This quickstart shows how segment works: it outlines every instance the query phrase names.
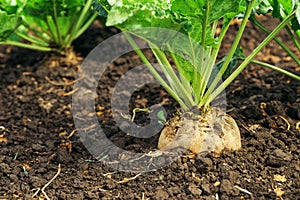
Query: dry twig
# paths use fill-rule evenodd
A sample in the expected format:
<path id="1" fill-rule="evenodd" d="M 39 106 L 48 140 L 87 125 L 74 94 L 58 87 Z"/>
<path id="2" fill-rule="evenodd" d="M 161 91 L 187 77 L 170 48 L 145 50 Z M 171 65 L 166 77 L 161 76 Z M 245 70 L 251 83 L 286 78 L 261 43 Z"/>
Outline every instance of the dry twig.
<path id="1" fill-rule="evenodd" d="M 128 178 L 124 177 L 126 178 L 122 178 L 124 179 L 119 181 L 113 179 L 111 176 L 112 174 L 116 174 L 117 172 L 118 171 L 114 172 L 103 174 L 103 176 L 108 177 L 110 179 L 111 179 L 118 184 L 125 183 L 135 179 L 143 173 L 140 173 L 132 177 Z"/>
<path id="2" fill-rule="evenodd" d="M 37 188 L 37 190 L 32 197 L 35 198 L 33 197 L 37 196 L 40 191 L 41 191 L 43 195 L 44 195 L 47 200 L 51 200 L 50 199 L 47 195 L 45 191 L 46 188 L 57 178 L 61 171 L 61 167 L 59 163 L 57 172 L 53 177 L 53 178 L 44 185 L 41 189 L 39 188 Z"/>
<path id="3" fill-rule="evenodd" d="M 277 115 L 274 117 L 278 117 L 282 119 L 287 125 L 287 130 L 290 130 L 291 125 L 290 124 L 286 118 L 280 115 Z"/>
<path id="4" fill-rule="evenodd" d="M 58 86 L 65 86 L 72 85 L 76 82 L 74 81 L 70 81 L 66 79 L 64 79 L 64 83 L 60 82 L 56 82 L 52 80 L 49 80 L 51 79 L 47 76 L 45 76 L 45 79 L 50 83 L 53 85 Z"/>

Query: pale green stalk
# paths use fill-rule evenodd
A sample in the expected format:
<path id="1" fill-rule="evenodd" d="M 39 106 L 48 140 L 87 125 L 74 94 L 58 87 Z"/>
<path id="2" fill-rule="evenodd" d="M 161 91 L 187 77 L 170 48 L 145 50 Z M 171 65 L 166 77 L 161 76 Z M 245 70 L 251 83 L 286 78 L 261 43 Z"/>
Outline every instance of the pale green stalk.
<path id="1" fill-rule="evenodd" d="M 202 90 L 203 92 L 201 96 L 201 100 L 200 105 L 203 105 L 203 95 L 205 94 L 206 88 L 207 90 L 209 80 L 212 74 L 211 74 L 213 70 L 213 67 L 215 67 L 215 65 L 220 48 L 222 43 L 223 39 L 225 36 L 230 26 L 230 22 L 232 21 L 232 19 L 225 24 L 223 24 L 223 26 L 221 30 L 220 34 L 218 38 L 218 43 L 215 49 L 213 49 L 213 50 L 210 57 L 207 69 L 205 71 L 203 77 L 207 79 L 205 79 L 205 84 Z"/>
<path id="2" fill-rule="evenodd" d="M 285 28 L 286 29 L 288 33 L 295 45 L 298 49 L 300 52 L 300 45 L 297 39 L 292 32 L 288 25 L 286 25 Z"/>
<path id="3" fill-rule="evenodd" d="M 228 67 L 231 60 L 237 48 L 244 31 L 249 17 L 250 15 L 255 2 L 255 0 L 251 0 L 251 1 L 247 6 L 247 8 L 243 19 L 240 27 L 238 31 L 234 41 L 230 50 L 219 72 L 216 76 L 206 92 L 200 104 L 201 107 L 203 105 L 208 106 L 207 101 L 209 99 L 212 92 L 215 88 L 219 82 L 222 78 L 222 76 Z"/>
<path id="4" fill-rule="evenodd" d="M 152 51 L 157 60 L 158 63 L 160 64 L 162 71 L 164 74 L 168 82 L 170 87 L 171 87 L 173 91 L 176 91 L 176 89 L 174 85 L 174 82 L 166 67 L 166 65 L 162 59 L 160 54 L 161 54 L 158 49 L 154 49 L 158 47 L 154 47 L 154 44 L 149 44 Z"/>
<path id="5" fill-rule="evenodd" d="M 297 76 L 297 75 L 290 72 L 286 70 L 280 68 L 276 66 L 272 65 L 268 63 L 263 62 L 256 60 L 252 60 L 251 63 L 257 64 L 268 68 L 281 73 L 286 75 L 299 81 L 300 81 L 300 76 Z"/>
<path id="6" fill-rule="evenodd" d="M 187 89 L 183 87 L 183 86 L 179 79 L 175 73 L 174 70 L 167 59 L 165 55 L 162 51 L 157 48 L 151 48 L 160 64 L 163 71 L 166 77 L 169 77 L 168 80 L 171 87 L 178 95 L 187 105 L 187 106 L 191 108 L 191 107 L 196 105 L 193 100 L 192 98 L 192 94 L 187 92 Z"/>
<path id="7" fill-rule="evenodd" d="M 58 43 L 58 39 L 56 34 L 55 33 L 52 29 L 50 23 L 50 18 L 51 20 L 50 16 L 47 16 L 46 19 L 46 23 L 52 39 L 53 39 L 55 43 Z"/>
<path id="8" fill-rule="evenodd" d="M 205 100 L 205 105 L 209 105 L 210 102 L 214 99 L 240 74 L 244 69 L 254 58 L 270 41 L 274 39 L 281 29 L 285 27 L 289 22 L 289 21 L 295 17 L 294 15 L 296 11 L 296 10 L 291 13 L 274 29 L 253 51 L 240 65 L 221 85 Z"/>
<path id="9" fill-rule="evenodd" d="M 75 39 L 79 37 L 94 21 L 98 14 L 95 12 L 89 19 L 88 21 L 84 23 L 84 25 L 80 28 L 75 36 Z M 70 45 L 72 44 L 67 44 Z"/>
<path id="10" fill-rule="evenodd" d="M 90 7 L 92 3 L 92 0 L 88 0 L 85 5 L 83 9 L 81 10 L 80 15 L 77 22 L 76 23 L 74 27 L 73 29 L 72 27 L 72 33 L 71 31 L 69 39 L 66 43 L 67 45 L 71 45 L 72 40 L 73 40 L 79 36 L 78 32 L 82 32 L 81 33 L 85 30 L 81 29 L 81 28 L 85 22 L 86 19 L 89 14 Z M 97 14 L 94 13 L 92 17 L 94 20 L 97 15 Z M 94 21 L 88 20 L 89 25 Z M 86 27 L 88 26 L 83 26 Z"/>
<path id="11" fill-rule="evenodd" d="M 35 34 L 40 37 L 40 39 L 46 42 L 49 42 L 51 38 L 50 38 L 49 34 L 51 33 L 45 33 L 40 31 L 42 30 L 40 30 L 34 26 L 29 25 L 27 21 L 26 22 L 26 18 L 23 19 L 23 23 L 22 25 L 28 30 L 30 30 L 34 32 L 34 34 Z"/>
<path id="12" fill-rule="evenodd" d="M 300 61 L 294 53 L 281 41 L 276 37 L 274 39 L 278 45 L 280 45 L 283 49 L 283 50 L 287 52 L 292 59 L 300 66 Z M 255 25 L 265 32 L 265 33 L 270 34 L 271 32 L 265 27 L 253 16 L 251 16 L 250 19 Z"/>
<path id="13" fill-rule="evenodd" d="M 172 90 L 169 86 L 159 74 L 146 57 L 140 49 L 139 47 L 134 40 L 130 35 L 130 34 L 124 31 L 123 32 L 124 35 L 128 41 L 132 46 L 142 61 L 147 67 L 150 72 L 154 77 L 165 89 L 181 106 L 183 110 L 187 111 L 189 108 L 186 104 L 186 103 L 182 101 L 182 99 L 178 96 L 176 92 Z"/>
<path id="14" fill-rule="evenodd" d="M 61 34 L 59 25 L 58 20 L 56 5 L 56 0 L 51 1 L 53 2 L 53 13 L 54 19 L 53 19 L 56 29 L 55 27 L 58 40 L 58 43 L 60 48 L 63 47 L 63 41 L 62 36 Z"/>
<path id="15" fill-rule="evenodd" d="M 207 4 L 206 8 L 205 15 L 202 27 L 202 37 L 200 53 L 200 61 L 199 66 L 197 62 L 193 60 L 194 70 L 194 78 L 192 81 L 193 89 L 195 93 L 195 98 L 198 104 L 200 102 L 200 98 L 202 93 L 205 88 L 204 87 L 206 84 L 203 75 L 204 71 L 206 66 L 205 67 L 204 59 L 206 47 L 206 39 L 208 20 L 208 16 L 210 13 L 210 8 L 209 1 L 207 1 L 208 6 Z M 191 43 L 192 45 L 194 44 L 192 43 Z"/>
<path id="16" fill-rule="evenodd" d="M 193 97 L 194 91 L 193 92 L 190 82 L 186 79 L 185 75 L 184 77 L 185 72 L 181 67 L 177 67 L 178 72 L 180 77 L 180 80 L 184 88 L 186 89 L 187 93 L 192 94 Z M 180 66 L 180 65 L 175 54 L 174 53 L 173 49 L 171 48 L 170 44 L 167 44 L 167 46 L 169 50 L 170 55 L 172 59 L 174 62 L 175 66 Z"/>
<path id="17" fill-rule="evenodd" d="M 36 45 L 44 46 L 48 46 L 49 44 L 45 41 L 39 38 L 32 35 L 26 35 L 19 32 L 16 32 L 15 34 L 20 37 Z"/>
<path id="18" fill-rule="evenodd" d="M 34 50 L 45 51 L 51 51 L 53 50 L 49 47 L 45 47 L 29 44 L 13 41 L 8 41 L 10 40 L 4 42 L 0 42 L 0 44 L 7 45 L 17 46 L 20 47 Z"/>
<path id="19" fill-rule="evenodd" d="M 200 88 L 201 93 L 200 96 L 200 100 L 202 99 L 205 92 L 207 88 L 208 83 L 213 69 L 213 67 L 215 67 L 214 63 L 216 62 L 217 56 L 222 43 L 222 41 L 230 25 L 230 23 L 228 23 L 223 27 L 222 28 L 220 34 L 218 38 L 218 43 L 216 47 L 215 48 L 209 47 L 209 51 L 208 55 L 210 56 L 208 60 L 205 64 L 203 75 L 204 82 L 201 89 Z M 216 28 L 217 28 L 218 20 L 213 23 L 212 35 L 213 37 L 215 36 Z M 197 103 L 199 104 L 201 101 Z"/>
<path id="20" fill-rule="evenodd" d="M 215 20 L 212 25 L 211 37 L 215 38 L 215 36 L 218 24 L 219 21 L 217 20 Z M 210 48 L 209 46 L 207 50 L 209 55 L 211 55 L 213 49 L 214 48 L 210 46 Z"/>

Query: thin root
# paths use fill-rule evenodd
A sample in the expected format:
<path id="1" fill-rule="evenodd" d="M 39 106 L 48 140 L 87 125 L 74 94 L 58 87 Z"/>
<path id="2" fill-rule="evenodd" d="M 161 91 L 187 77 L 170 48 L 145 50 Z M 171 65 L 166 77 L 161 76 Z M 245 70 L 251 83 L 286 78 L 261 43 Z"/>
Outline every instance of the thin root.
<path id="1" fill-rule="evenodd" d="M 77 89 L 79 88 L 75 88 L 75 89 L 69 92 L 65 93 L 61 93 L 58 95 L 63 96 L 68 96 L 72 95 L 79 90 Z"/>
<path id="2" fill-rule="evenodd" d="M 97 125 L 98 124 L 93 124 L 87 127 L 78 129 L 79 130 L 87 131 L 92 129 L 96 127 Z"/>
<path id="3" fill-rule="evenodd" d="M 67 137 L 68 140 L 70 138 L 75 134 L 76 130 L 75 128 Z"/>
<path id="4" fill-rule="evenodd" d="M 287 125 L 287 130 L 290 130 L 291 125 L 290 124 L 287 119 L 280 115 L 278 116 L 285 121 Z"/>
<path id="5" fill-rule="evenodd" d="M 133 177 L 128 178 L 124 177 L 126 178 L 122 178 L 124 179 L 119 181 L 113 179 L 111 176 L 112 175 L 118 173 L 116 172 L 118 171 L 114 172 L 103 174 L 103 176 L 107 177 L 117 183 L 117 184 L 126 183 L 137 178 L 137 177 L 141 175 L 141 173 L 138 174 Z"/>
<path id="6" fill-rule="evenodd" d="M 125 183 L 135 179 L 142 174 L 140 173 L 136 175 L 136 176 L 128 178 L 124 178 L 124 179 L 120 181 L 116 181 L 116 183 L 121 184 L 121 183 Z"/>
<path id="7" fill-rule="evenodd" d="M 265 110 L 267 106 L 268 105 L 264 102 L 261 102 L 260 104 L 260 108 L 262 112 L 263 116 L 269 116 L 266 112 Z"/>
<path id="8" fill-rule="evenodd" d="M 132 118 L 130 115 L 125 115 L 127 114 L 120 113 L 123 118 L 126 119 L 131 120 L 129 121 L 134 122 L 135 116 L 136 118 L 136 113 L 139 112 L 149 112 L 147 113 L 153 112 L 147 108 L 135 108 L 134 107 L 133 112 Z"/>
<path id="9" fill-rule="evenodd" d="M 287 130 L 290 130 L 291 125 L 290 124 L 287 119 L 280 115 L 276 115 L 275 117 L 278 117 L 282 119 L 287 125 Z"/>
<path id="10" fill-rule="evenodd" d="M 63 80 L 66 82 L 63 83 L 57 82 L 50 80 L 51 79 L 47 76 L 44 78 L 50 83 L 53 85 L 58 86 L 67 86 L 72 85 L 76 82 L 74 81 L 70 81 L 66 79 Z"/>
<path id="11" fill-rule="evenodd" d="M 136 114 L 136 112 L 147 112 L 148 113 L 152 111 L 147 108 L 142 109 L 140 108 L 134 108 L 133 111 L 133 115 L 131 121 L 132 123 L 134 121 Z"/>
<path id="12" fill-rule="evenodd" d="M 33 198 L 38 195 L 39 192 L 41 191 L 43 195 L 44 195 L 47 200 L 51 200 L 50 199 L 47 195 L 45 191 L 46 188 L 57 178 L 61 171 L 61 167 L 59 163 L 57 172 L 53 177 L 53 178 L 44 185 L 41 189 L 39 188 L 37 188 L 37 191 L 32 195 L 32 199 Z"/>
<path id="13" fill-rule="evenodd" d="M 32 191 L 36 190 L 36 191 L 32 196 L 33 199 L 40 191 L 40 188 L 34 188 L 36 189 L 32 189 Z"/>
<path id="14" fill-rule="evenodd" d="M 242 192 L 243 192 L 250 195 L 252 198 L 253 196 L 253 194 L 247 190 L 240 187 L 236 185 L 233 187 L 241 191 Z"/>
<path id="15" fill-rule="evenodd" d="M 300 121 L 296 123 L 296 130 L 300 130 Z"/>

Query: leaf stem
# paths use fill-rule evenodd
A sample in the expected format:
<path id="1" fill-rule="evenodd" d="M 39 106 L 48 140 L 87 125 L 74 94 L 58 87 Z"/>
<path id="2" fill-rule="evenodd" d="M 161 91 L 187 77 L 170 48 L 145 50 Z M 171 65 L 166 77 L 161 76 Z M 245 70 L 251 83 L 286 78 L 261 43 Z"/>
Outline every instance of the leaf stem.
<path id="1" fill-rule="evenodd" d="M 31 44 L 27 44 L 19 42 L 13 41 L 7 40 L 9 41 L 1 42 L 0 43 L 1 44 L 6 45 L 10 45 L 20 47 L 34 50 L 43 51 L 53 51 L 53 49 L 49 47 L 44 47 Z"/>
<path id="2" fill-rule="evenodd" d="M 297 75 L 286 70 L 280 68 L 276 66 L 272 65 L 268 63 L 263 62 L 256 60 L 252 60 L 251 62 L 255 64 L 262 65 L 260 66 L 266 67 L 273 70 L 281 73 L 291 77 L 299 81 L 300 81 L 300 76 Z"/>
<path id="3" fill-rule="evenodd" d="M 94 21 L 98 14 L 95 12 L 89 19 L 86 23 L 85 21 L 85 24 L 79 29 L 77 33 L 73 39 L 75 39 L 79 37 Z M 71 45 L 70 43 L 69 45 Z"/>
<path id="4" fill-rule="evenodd" d="M 270 34 L 257 46 L 249 56 L 245 58 L 245 59 L 240 65 L 224 82 L 210 95 L 208 99 L 206 99 L 205 104 L 208 104 L 222 92 L 242 71 L 253 59 L 270 41 L 274 39 L 274 37 L 278 34 L 280 30 L 286 26 L 289 22 L 289 21 L 295 17 L 294 14 L 297 11 L 295 10 L 289 14 Z"/>
<path id="5" fill-rule="evenodd" d="M 78 37 L 79 36 L 78 32 L 83 32 L 83 29 L 81 29 L 86 20 L 89 13 L 89 10 L 91 6 L 92 2 L 92 0 L 87 0 L 87 1 L 84 7 L 80 12 L 79 10 L 80 14 L 79 17 L 75 25 L 74 24 L 74 28 L 71 28 L 72 31 L 70 35 L 69 39 L 66 43 L 66 44 L 71 45 L 72 41 Z M 94 18 L 98 15 L 94 13 L 93 16 Z M 92 21 L 87 21 L 90 23 L 92 23 Z"/>
<path id="6" fill-rule="evenodd" d="M 26 35 L 21 33 L 17 31 L 16 32 L 15 34 L 20 37 L 36 45 L 38 45 L 48 47 L 49 45 L 48 43 L 41 39 L 32 35 Z"/>
<path id="7" fill-rule="evenodd" d="M 173 49 L 171 48 L 170 44 L 167 44 L 167 46 L 169 50 L 170 55 L 172 59 L 174 62 L 175 66 L 176 66 L 179 73 L 181 82 L 183 86 L 187 91 L 188 93 L 193 95 L 193 91 L 189 81 L 188 81 L 186 77 L 185 79 L 184 73 L 185 75 L 185 71 L 180 67 L 179 68 L 180 64 L 176 56 Z"/>
<path id="8" fill-rule="evenodd" d="M 56 0 L 51 1 L 53 2 L 53 12 L 54 22 L 56 29 L 55 27 L 57 34 L 59 48 L 62 48 L 64 46 L 61 33 L 60 31 L 60 27 L 59 25 L 57 12 L 56 5 Z"/>
<path id="9" fill-rule="evenodd" d="M 192 80 L 193 85 L 193 89 L 195 93 L 195 97 L 197 101 L 198 105 L 203 92 L 203 91 L 206 84 L 204 79 L 206 78 L 203 75 L 206 67 L 204 61 L 205 57 L 204 59 L 206 48 L 206 36 L 207 32 L 208 20 L 210 12 L 210 4 L 208 0 L 207 2 L 205 13 L 205 16 L 202 25 L 202 37 L 201 42 L 200 57 L 200 61 L 199 65 L 201 66 L 198 66 L 197 62 L 194 61 L 193 65 L 194 65 L 194 79 L 195 77 L 197 78 Z"/>
<path id="10" fill-rule="evenodd" d="M 40 27 L 33 25 L 28 25 L 30 24 L 26 21 L 26 17 L 25 19 L 24 17 L 22 25 L 28 30 L 26 31 L 30 30 L 35 34 L 41 38 L 41 40 L 45 41 L 48 44 L 50 40 L 50 38 L 49 34 L 52 34 L 47 31 L 48 30 L 43 30 L 43 32 L 39 29 Z M 22 32 L 18 30 L 18 31 L 15 32 Z"/>
<path id="11" fill-rule="evenodd" d="M 169 77 L 168 80 L 170 85 L 174 92 L 175 90 L 177 94 L 182 99 L 189 108 L 196 105 L 196 103 L 194 103 L 192 96 L 192 94 L 187 92 L 189 90 L 185 88 L 184 88 L 183 84 L 182 84 L 177 76 L 174 71 L 174 70 L 169 62 L 166 57 L 164 53 L 156 47 L 153 48 L 153 45 L 150 45 L 154 53 L 158 60 L 161 65 L 161 67 L 166 76 Z"/>
<path id="12" fill-rule="evenodd" d="M 233 20 L 223 19 L 223 24 L 218 40 L 217 46 L 213 49 L 209 59 L 206 67 L 205 68 L 204 74 L 203 76 L 205 79 L 205 84 L 202 89 L 201 99 L 200 106 L 201 104 L 202 106 L 201 102 L 203 102 L 203 95 L 204 95 L 209 83 L 209 80 L 212 74 L 213 68 L 216 67 L 215 65 L 220 48 L 224 37 L 230 26 L 230 22 Z"/>
<path id="13" fill-rule="evenodd" d="M 203 103 L 204 104 L 207 104 L 207 100 L 211 98 L 210 96 L 212 92 L 215 88 L 219 82 L 221 80 L 222 76 L 228 67 L 229 64 L 237 48 L 244 31 L 249 17 L 251 13 L 253 7 L 256 1 L 255 0 L 251 0 L 251 1 L 247 6 L 247 8 L 243 19 L 240 27 L 238 31 L 234 41 L 230 50 L 221 68 L 217 74 L 213 81 L 206 92 L 200 105 L 201 107 Z M 209 103 L 211 101 L 210 99 Z"/>
<path id="14" fill-rule="evenodd" d="M 51 42 L 55 42 L 57 44 L 58 43 L 58 39 L 57 36 L 52 29 L 50 22 L 51 17 L 50 16 L 46 16 L 46 20 L 45 21 L 49 30 L 49 32 L 51 36 L 50 39 L 51 37 L 53 41 L 49 41 Z"/>
<path id="15" fill-rule="evenodd" d="M 300 66 L 300 61 L 294 53 L 281 41 L 276 37 L 274 39 L 278 45 L 280 45 L 284 51 L 286 51 L 296 63 Z M 254 15 L 251 15 L 249 19 L 258 27 L 266 33 L 269 34 L 272 33 L 256 19 Z"/>
<path id="16" fill-rule="evenodd" d="M 124 35 L 128 41 L 132 46 L 142 61 L 147 67 L 148 69 L 154 77 L 165 89 L 181 106 L 183 110 L 187 111 L 189 108 L 176 93 L 176 92 L 172 90 L 169 86 L 159 74 L 146 57 L 141 50 L 129 33 L 123 30 L 122 31 Z"/>
<path id="17" fill-rule="evenodd" d="M 215 63 L 218 55 L 219 51 L 220 48 L 225 35 L 226 35 L 226 33 L 228 30 L 230 26 L 230 21 L 231 23 L 232 19 L 230 20 L 225 22 L 225 26 L 223 22 L 223 26 L 221 30 L 220 34 L 218 38 L 218 43 L 215 49 L 212 51 L 211 56 L 212 61 Z M 224 18 L 223 21 L 225 20 Z"/>
<path id="18" fill-rule="evenodd" d="M 292 32 L 288 25 L 286 25 L 285 28 L 292 40 L 299 51 L 300 51 L 300 45 L 298 41 L 297 40 L 297 39 Z"/>

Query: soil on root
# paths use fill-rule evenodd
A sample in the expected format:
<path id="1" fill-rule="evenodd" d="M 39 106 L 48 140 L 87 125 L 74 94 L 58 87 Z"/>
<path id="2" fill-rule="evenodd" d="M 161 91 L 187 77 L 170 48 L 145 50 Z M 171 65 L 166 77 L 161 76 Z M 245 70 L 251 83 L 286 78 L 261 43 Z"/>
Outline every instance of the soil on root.
<path id="1" fill-rule="evenodd" d="M 76 134 L 71 111 L 72 82 L 77 74 L 78 66 L 68 66 L 50 67 L 42 62 L 46 54 L 12 47 L 2 46 L 0 56 L 0 127 L 0 199 L 42 199 L 46 197 L 40 190 L 46 185 L 44 192 L 52 199 L 217 199 L 281 199 L 298 199 L 300 192 L 300 132 L 299 128 L 300 114 L 300 83 L 283 75 L 251 64 L 227 90 L 228 113 L 237 121 L 242 136 L 242 149 L 235 152 L 225 152 L 218 158 L 209 154 L 200 156 L 183 155 L 170 165 L 160 170 L 138 174 L 126 172 L 118 172 L 95 160 L 83 145 Z M 125 134 L 115 126 L 110 109 L 110 92 L 118 79 L 125 71 L 141 63 L 135 55 L 130 54 L 115 61 L 116 68 L 112 67 L 101 81 L 99 88 L 101 95 L 97 100 L 99 119 L 108 137 L 118 146 L 129 151 L 148 152 L 157 147 L 158 135 L 148 139 L 136 138 Z M 132 95 L 129 109 L 149 107 L 154 104 L 163 102 L 170 117 L 177 105 L 159 85 L 146 85 Z M 85 52 L 92 49 L 99 42 L 116 32 L 110 29 L 104 29 L 96 23 L 76 42 L 75 51 L 80 52 L 81 46 Z M 300 74 L 299 68 L 295 66 L 274 42 L 258 55 L 258 59 L 267 60 Z M 263 34 L 254 27 L 246 30 L 242 44 L 248 53 L 262 38 Z M 235 32 L 234 24 L 224 46 L 223 55 L 229 50 Z M 137 113 L 136 122 L 141 124 L 148 123 L 147 113 Z M 61 172 L 47 187 L 47 184 L 57 172 L 59 163 L 61 164 Z M 286 34 L 281 34 L 281 38 L 286 41 Z M 34 198 L 34 192 L 38 192 Z"/>
<path id="2" fill-rule="evenodd" d="M 241 149 L 241 141 L 240 132 L 235 121 L 231 116 L 226 114 L 221 108 L 215 107 L 211 107 L 205 113 L 198 108 L 187 112 L 179 113 L 166 122 L 164 129 L 161 132 L 160 137 L 158 143 L 158 149 L 163 150 L 172 149 L 178 147 L 182 147 L 189 150 L 193 153 L 197 154 L 204 153 L 213 153 L 217 155 L 220 155 L 224 149 L 229 150 L 235 151 Z"/>

